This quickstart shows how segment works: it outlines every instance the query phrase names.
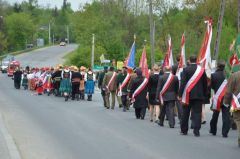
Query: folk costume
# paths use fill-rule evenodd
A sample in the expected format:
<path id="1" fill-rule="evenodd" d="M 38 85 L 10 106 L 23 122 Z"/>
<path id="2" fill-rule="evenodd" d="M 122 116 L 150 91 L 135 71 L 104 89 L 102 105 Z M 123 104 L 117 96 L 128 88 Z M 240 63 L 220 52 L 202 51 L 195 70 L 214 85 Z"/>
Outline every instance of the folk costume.
<path id="1" fill-rule="evenodd" d="M 79 89 L 80 93 L 80 99 L 83 100 L 85 99 L 85 81 L 86 71 L 85 73 L 86 68 L 83 66 L 81 66 L 80 69 L 81 78 L 80 83 Z"/>
<path id="2" fill-rule="evenodd" d="M 82 77 L 80 73 L 77 68 L 74 68 L 74 71 L 72 73 L 72 78 L 71 83 L 72 81 L 72 100 L 75 100 L 75 97 L 78 101 L 80 98 L 80 92 L 79 88 L 80 86 L 80 82 L 82 79 Z"/>
<path id="3" fill-rule="evenodd" d="M 24 72 L 22 79 L 22 85 L 25 91 L 26 90 L 28 89 L 28 83 L 27 72 Z"/>
<path id="4" fill-rule="evenodd" d="M 64 95 L 66 101 L 67 101 L 72 90 L 71 87 L 71 82 L 72 74 L 70 70 L 68 69 L 64 69 L 62 72 L 61 77 L 62 79 L 60 83 L 60 87 L 59 90 L 62 95 Z"/>
<path id="5" fill-rule="evenodd" d="M 63 72 L 62 67 L 61 67 L 57 68 L 57 69 L 52 75 L 53 84 L 54 92 L 56 96 L 60 96 L 60 90 L 59 92 L 60 85 L 62 78 L 62 70 Z"/>
<path id="6" fill-rule="evenodd" d="M 85 87 L 85 94 L 87 94 L 88 98 L 87 100 L 90 101 L 92 101 L 92 94 L 94 94 L 95 82 L 95 75 L 90 68 L 86 74 L 85 79 L 86 84 Z"/>

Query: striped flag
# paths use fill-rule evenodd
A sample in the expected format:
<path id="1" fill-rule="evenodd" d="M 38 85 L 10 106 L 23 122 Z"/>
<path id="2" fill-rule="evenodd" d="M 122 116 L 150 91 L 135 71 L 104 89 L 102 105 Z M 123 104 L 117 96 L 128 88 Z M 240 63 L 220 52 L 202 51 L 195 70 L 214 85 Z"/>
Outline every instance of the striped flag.
<path id="1" fill-rule="evenodd" d="M 207 24 L 207 28 L 205 34 L 203 42 L 201 47 L 200 50 L 197 62 L 203 67 L 205 68 L 206 72 L 208 77 L 210 77 L 211 73 L 211 51 L 210 49 L 212 37 L 212 19 L 210 18 L 204 22 Z"/>
<path id="2" fill-rule="evenodd" d="M 143 75 L 144 76 L 147 78 L 149 78 L 149 72 L 148 68 L 147 59 L 146 49 L 144 46 L 141 58 L 139 63 L 139 67 L 141 68 Z"/>
<path id="3" fill-rule="evenodd" d="M 184 33 L 183 33 L 181 41 L 181 47 L 180 60 L 178 66 L 178 68 L 176 74 L 179 80 L 180 80 L 180 75 L 183 70 L 183 67 L 186 66 L 185 53 L 185 37 Z"/>
<path id="4" fill-rule="evenodd" d="M 168 50 L 166 55 L 164 59 L 164 65 L 163 63 L 164 68 L 166 66 L 172 67 L 174 64 L 173 57 L 172 48 L 172 44 L 171 37 L 169 34 L 168 45 Z"/>

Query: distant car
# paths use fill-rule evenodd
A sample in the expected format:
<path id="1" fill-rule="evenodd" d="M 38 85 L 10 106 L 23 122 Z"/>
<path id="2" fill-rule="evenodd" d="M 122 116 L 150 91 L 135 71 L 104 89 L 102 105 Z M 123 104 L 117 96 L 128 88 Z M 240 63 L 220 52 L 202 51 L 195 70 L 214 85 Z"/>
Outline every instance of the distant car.
<path id="1" fill-rule="evenodd" d="M 2 73 L 7 73 L 9 61 L 2 61 L 1 69 Z"/>
<path id="2" fill-rule="evenodd" d="M 66 46 L 66 42 L 60 42 L 60 46 Z"/>
<path id="3" fill-rule="evenodd" d="M 8 55 L 1 61 L 1 65 L 0 69 L 2 72 L 3 73 L 7 73 L 9 63 L 13 61 L 15 60 L 13 59 L 15 59 L 13 55 Z"/>

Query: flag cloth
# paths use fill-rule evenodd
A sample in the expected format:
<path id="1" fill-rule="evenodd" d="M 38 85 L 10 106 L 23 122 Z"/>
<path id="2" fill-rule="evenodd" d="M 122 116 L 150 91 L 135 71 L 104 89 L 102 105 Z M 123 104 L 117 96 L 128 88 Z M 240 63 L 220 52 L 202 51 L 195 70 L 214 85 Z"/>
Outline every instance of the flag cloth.
<path id="1" fill-rule="evenodd" d="M 181 48 L 180 59 L 179 63 L 178 68 L 184 68 L 182 67 L 186 66 L 185 53 L 185 37 L 184 33 L 183 33 L 181 41 Z"/>
<path id="2" fill-rule="evenodd" d="M 139 66 L 141 69 L 144 77 L 149 78 L 149 72 L 148 68 L 147 59 L 146 49 L 144 46 L 141 58 L 139 64 Z"/>
<path id="3" fill-rule="evenodd" d="M 126 65 L 125 66 L 130 68 L 134 68 L 135 66 L 135 50 L 136 52 L 135 44 L 135 40 L 134 43 L 133 43 L 129 54 L 127 59 L 126 60 Z"/>
<path id="4" fill-rule="evenodd" d="M 168 66 L 171 67 L 174 65 L 173 57 L 172 50 L 172 46 L 171 37 L 169 34 L 168 45 L 168 50 L 166 55 L 165 56 L 163 66 L 164 67 Z"/>
<path id="5" fill-rule="evenodd" d="M 102 63 L 104 63 L 102 62 L 106 59 L 105 58 L 103 53 L 100 57 L 101 64 Z"/>
<path id="6" fill-rule="evenodd" d="M 207 75 L 209 78 L 211 75 L 211 52 L 210 48 L 212 39 L 212 20 L 211 18 L 204 22 L 207 24 L 207 28 L 205 34 L 203 42 L 201 46 L 197 62 L 203 67 L 204 67 Z"/>
<path id="7" fill-rule="evenodd" d="M 229 61 L 230 65 L 233 67 L 234 65 L 239 64 L 239 60 L 237 55 L 235 52 L 231 57 Z"/>
<path id="8" fill-rule="evenodd" d="M 235 41 L 233 48 L 233 50 L 230 50 L 232 53 L 230 60 L 231 63 L 230 64 L 232 68 L 231 67 L 231 72 L 236 72 L 240 70 L 240 65 L 239 61 L 240 53 L 240 34 L 238 34 L 237 39 Z M 232 66 L 231 64 L 232 62 Z"/>
<path id="9" fill-rule="evenodd" d="M 181 75 L 180 77 L 182 70 L 183 72 L 183 67 L 186 66 L 185 53 L 185 37 L 184 33 L 183 33 L 181 41 L 181 47 L 180 60 L 178 66 L 178 68 L 176 74 L 179 80 L 181 79 Z"/>

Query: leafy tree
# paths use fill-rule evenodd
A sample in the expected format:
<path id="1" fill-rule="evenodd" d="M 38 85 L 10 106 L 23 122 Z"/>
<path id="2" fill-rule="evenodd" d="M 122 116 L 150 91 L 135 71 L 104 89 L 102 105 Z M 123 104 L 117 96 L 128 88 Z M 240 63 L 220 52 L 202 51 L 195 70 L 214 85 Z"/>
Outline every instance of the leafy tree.
<path id="1" fill-rule="evenodd" d="M 10 50 L 17 50 L 24 49 L 26 43 L 31 43 L 33 42 L 33 38 L 35 31 L 35 26 L 32 21 L 29 15 L 24 13 L 13 13 L 13 14 L 7 17 L 6 20 L 7 37 L 9 45 L 8 46 Z"/>

